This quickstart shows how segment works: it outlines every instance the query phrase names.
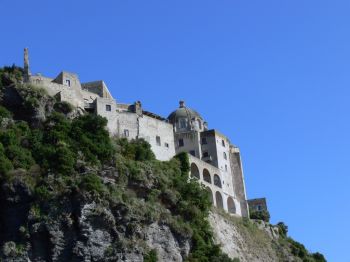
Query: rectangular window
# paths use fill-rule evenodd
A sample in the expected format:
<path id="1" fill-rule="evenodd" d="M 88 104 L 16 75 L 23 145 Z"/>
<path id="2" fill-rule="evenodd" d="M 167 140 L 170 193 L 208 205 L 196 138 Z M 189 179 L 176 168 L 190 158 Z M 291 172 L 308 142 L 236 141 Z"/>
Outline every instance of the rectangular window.
<path id="1" fill-rule="evenodd" d="M 165 143 L 165 147 L 169 148 L 169 144 L 167 143 Z"/>
<path id="2" fill-rule="evenodd" d="M 161 140 L 159 136 L 156 136 L 156 144 L 159 146 L 161 146 Z"/>
<path id="3" fill-rule="evenodd" d="M 191 150 L 189 153 L 193 156 L 195 156 L 195 150 Z"/>
<path id="4" fill-rule="evenodd" d="M 69 88 L 71 85 L 71 83 L 69 79 L 67 79 L 66 78 L 65 83 Z"/>
<path id="5" fill-rule="evenodd" d="M 226 141 L 222 140 L 222 146 L 225 147 L 225 142 Z"/>
<path id="6" fill-rule="evenodd" d="M 106 111 L 111 111 L 111 105 L 106 105 Z"/>
<path id="7" fill-rule="evenodd" d="M 225 171 L 229 170 L 228 169 L 226 164 L 225 167 Z"/>
<path id="8" fill-rule="evenodd" d="M 184 142 L 183 139 L 179 139 L 178 141 L 179 147 L 183 147 L 184 146 Z"/>
<path id="9" fill-rule="evenodd" d="M 203 157 L 209 157 L 209 156 L 208 152 L 203 152 Z"/>
<path id="10" fill-rule="evenodd" d="M 129 137 L 129 130 L 128 129 L 124 129 L 124 135 L 125 137 Z"/>
<path id="11" fill-rule="evenodd" d="M 180 128 L 183 128 L 181 129 L 186 128 L 186 119 L 182 118 L 180 120 Z"/>
<path id="12" fill-rule="evenodd" d="M 207 144 L 207 141 L 206 137 L 203 137 L 202 140 L 202 144 Z"/>

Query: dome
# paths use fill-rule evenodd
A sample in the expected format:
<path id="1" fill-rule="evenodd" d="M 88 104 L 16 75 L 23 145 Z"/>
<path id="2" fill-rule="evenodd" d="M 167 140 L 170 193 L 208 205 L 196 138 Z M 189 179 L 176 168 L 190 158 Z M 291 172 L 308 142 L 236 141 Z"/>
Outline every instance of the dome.
<path id="1" fill-rule="evenodd" d="M 203 120 L 199 113 L 192 109 L 186 107 L 184 101 L 180 101 L 179 104 L 180 104 L 179 108 L 174 111 L 168 116 L 168 120 L 172 123 L 174 124 L 178 119 L 182 118 L 186 118 L 190 121 L 195 118 L 199 118 L 199 119 Z"/>

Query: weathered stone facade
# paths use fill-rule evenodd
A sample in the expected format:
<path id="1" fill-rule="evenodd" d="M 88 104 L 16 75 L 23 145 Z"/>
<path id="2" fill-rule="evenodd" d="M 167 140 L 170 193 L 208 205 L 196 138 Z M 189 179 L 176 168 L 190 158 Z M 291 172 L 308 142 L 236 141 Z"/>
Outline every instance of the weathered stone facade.
<path id="1" fill-rule="evenodd" d="M 178 109 L 171 113 L 168 118 L 170 122 L 174 125 L 174 132 L 176 153 L 183 152 L 187 152 L 190 154 L 191 170 L 191 176 L 199 179 L 201 183 L 205 185 L 212 197 L 212 201 L 215 206 L 222 208 L 231 214 L 247 217 L 249 216 L 249 211 L 247 205 L 243 172 L 239 149 L 236 146 L 232 145 L 227 137 L 214 129 L 208 130 L 208 124 L 203 119 L 198 112 L 185 106 L 184 101 L 180 101 L 180 105 Z"/>
<path id="2" fill-rule="evenodd" d="M 189 153 L 191 166 L 191 176 L 197 178 L 211 193 L 213 205 L 222 208 L 231 214 L 248 217 L 249 213 L 246 196 L 241 158 L 239 149 L 230 143 L 229 139 L 215 129 L 208 130 L 208 125 L 197 112 L 186 107 L 184 102 L 180 100 L 180 107 L 169 115 L 167 119 L 150 112 L 144 111 L 139 100 L 133 104 L 120 104 L 114 99 L 103 81 L 97 81 L 85 83 L 81 83 L 77 75 L 72 73 L 62 72 L 55 78 L 50 78 L 39 75 L 31 75 L 29 69 L 28 49 L 25 49 L 25 81 L 43 87 L 52 96 L 56 96 L 59 100 L 68 102 L 84 111 L 97 114 L 107 118 L 108 122 L 107 126 L 111 136 L 124 137 L 131 139 L 142 138 L 149 142 L 157 160 L 169 160 L 178 153 L 183 152 Z"/>
<path id="3" fill-rule="evenodd" d="M 256 199 L 251 199 L 247 201 L 248 203 L 249 209 L 253 211 L 257 211 L 260 212 L 264 211 L 268 211 L 267 202 L 266 203 L 266 198 L 258 198 Z"/>

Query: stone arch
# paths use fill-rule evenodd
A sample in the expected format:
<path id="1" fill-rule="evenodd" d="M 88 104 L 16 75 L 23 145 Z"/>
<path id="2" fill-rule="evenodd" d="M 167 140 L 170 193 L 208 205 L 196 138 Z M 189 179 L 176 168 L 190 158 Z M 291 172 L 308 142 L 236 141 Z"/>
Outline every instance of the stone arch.
<path id="1" fill-rule="evenodd" d="M 219 176 L 216 174 L 214 174 L 214 185 L 218 186 L 218 187 L 222 188 L 221 180 Z"/>
<path id="2" fill-rule="evenodd" d="M 236 214 L 236 207 L 234 202 L 232 198 L 233 197 L 228 197 L 227 200 L 227 208 L 229 213 Z"/>
<path id="3" fill-rule="evenodd" d="M 208 187 L 206 187 L 206 189 L 209 193 L 209 199 L 212 204 L 214 204 L 213 194 L 212 190 Z"/>
<path id="4" fill-rule="evenodd" d="M 216 201 L 216 206 L 219 208 L 223 208 L 221 209 L 225 208 L 223 206 L 223 199 L 221 194 L 218 190 L 215 195 Z"/>
<path id="5" fill-rule="evenodd" d="M 209 172 L 206 168 L 204 168 L 203 173 L 203 179 L 206 183 L 207 182 L 211 184 L 212 183 L 211 180 L 211 176 Z"/>
<path id="6" fill-rule="evenodd" d="M 191 177 L 193 177 L 199 179 L 200 179 L 200 173 L 198 168 L 196 164 L 194 163 L 192 163 L 191 166 Z"/>

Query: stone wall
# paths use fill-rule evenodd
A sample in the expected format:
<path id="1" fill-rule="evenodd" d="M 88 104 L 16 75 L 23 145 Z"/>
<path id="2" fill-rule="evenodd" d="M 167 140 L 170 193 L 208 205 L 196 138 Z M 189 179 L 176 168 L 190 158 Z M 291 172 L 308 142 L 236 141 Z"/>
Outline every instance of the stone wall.
<path id="1" fill-rule="evenodd" d="M 160 160 L 168 160 L 172 158 L 175 154 L 173 126 L 167 122 L 163 121 L 144 115 L 138 118 L 139 122 L 139 137 L 143 138 L 151 144 L 152 149 L 156 156 Z M 156 140 L 158 135 L 158 141 Z"/>
<path id="2" fill-rule="evenodd" d="M 266 200 L 266 198 L 260 198 L 256 199 L 251 199 L 247 201 L 250 210 L 259 211 L 268 211 Z"/>
<path id="3" fill-rule="evenodd" d="M 249 212 L 248 205 L 246 199 L 246 193 L 244 180 L 243 171 L 239 149 L 237 147 L 231 146 L 230 149 L 230 164 L 232 172 L 232 179 L 233 189 L 238 200 L 240 201 L 242 209 L 242 216 L 247 217 L 249 217 Z"/>

